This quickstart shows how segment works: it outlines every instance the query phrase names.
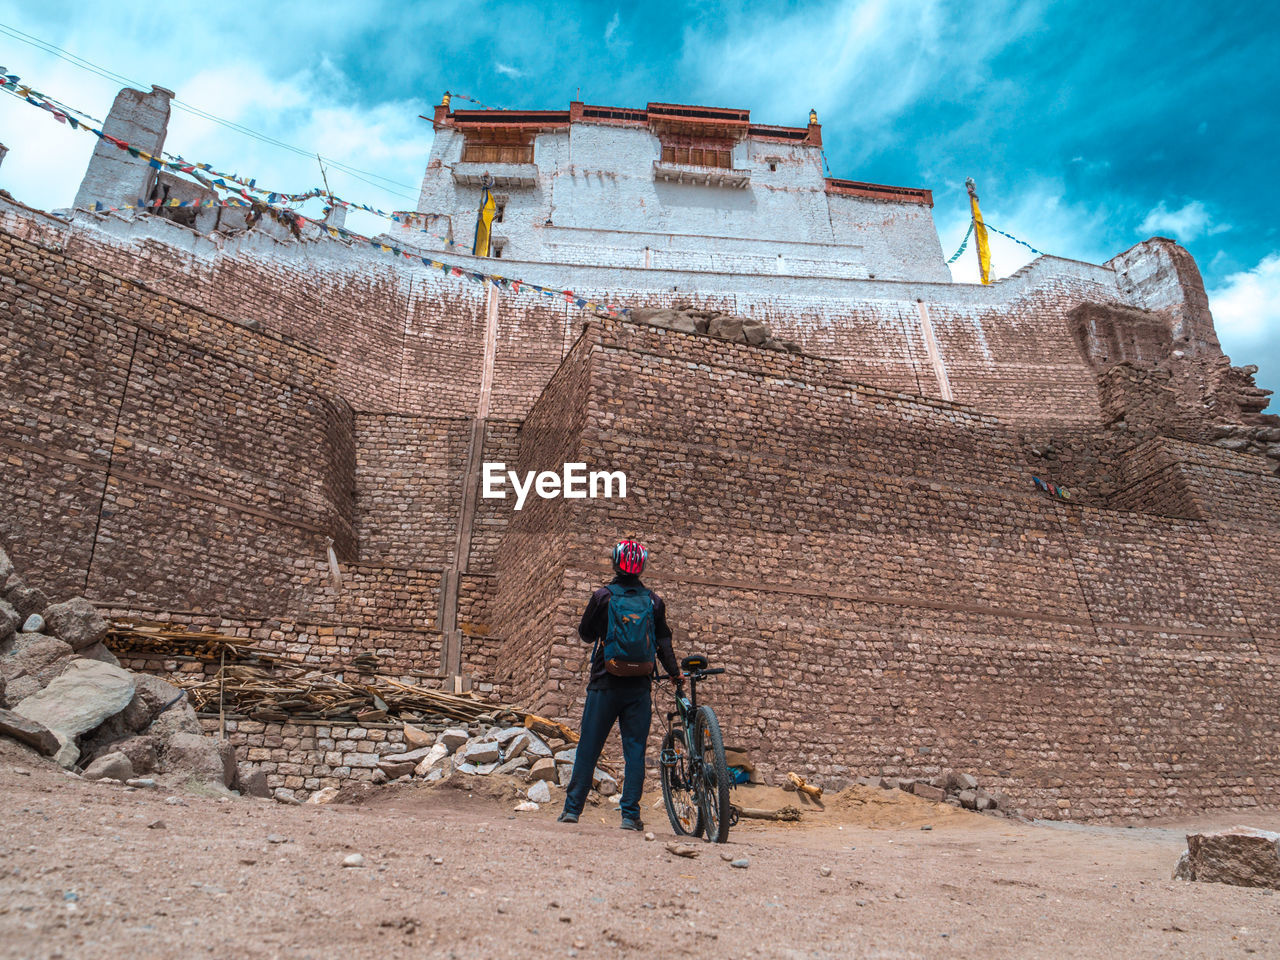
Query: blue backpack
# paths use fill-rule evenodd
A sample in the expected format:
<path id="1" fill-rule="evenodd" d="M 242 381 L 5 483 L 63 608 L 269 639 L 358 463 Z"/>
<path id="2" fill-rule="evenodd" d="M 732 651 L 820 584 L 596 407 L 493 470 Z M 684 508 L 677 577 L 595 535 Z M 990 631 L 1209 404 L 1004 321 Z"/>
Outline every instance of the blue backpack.
<path id="1" fill-rule="evenodd" d="M 616 676 L 642 676 L 655 672 L 656 648 L 654 617 L 654 604 L 649 590 L 642 587 L 611 584 L 607 588 L 611 595 L 608 610 L 608 625 L 603 644 L 603 658 L 606 671 Z"/>

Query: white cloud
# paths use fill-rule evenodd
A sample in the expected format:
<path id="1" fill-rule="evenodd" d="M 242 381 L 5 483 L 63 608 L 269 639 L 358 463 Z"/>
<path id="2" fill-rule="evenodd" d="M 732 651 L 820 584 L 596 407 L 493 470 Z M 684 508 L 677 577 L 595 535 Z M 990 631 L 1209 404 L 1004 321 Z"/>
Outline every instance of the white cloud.
<path id="1" fill-rule="evenodd" d="M 616 11 L 606 26 L 604 34 L 604 39 L 606 44 L 611 44 L 620 25 L 620 12 Z"/>
<path id="2" fill-rule="evenodd" d="M 1211 310 L 1214 316 L 1215 326 L 1224 342 L 1228 339 L 1242 343 L 1280 340 L 1280 252 L 1272 252 L 1251 269 L 1230 274 L 1216 287 L 1209 292 Z"/>
<path id="3" fill-rule="evenodd" d="M 1159 202 L 1156 207 L 1149 211 L 1139 226 L 1138 231 L 1145 237 L 1156 235 L 1170 235 L 1185 244 L 1203 236 L 1211 236 L 1232 230 L 1231 224 L 1213 223 L 1210 212 L 1200 200 L 1186 202 L 1180 209 L 1170 210 L 1164 201 Z"/>
<path id="4" fill-rule="evenodd" d="M 192 59 L 182 48 L 140 41 L 125 32 L 111 48 L 89 38 L 62 37 L 59 45 L 107 67 L 121 69 L 145 90 L 150 82 L 176 90 L 178 99 L 298 149 L 293 152 L 174 107 L 164 149 L 229 173 L 255 177 L 260 185 L 284 192 L 302 192 L 322 184 L 316 153 L 361 172 L 349 172 L 327 162 L 329 187 L 342 198 L 388 211 L 414 208 L 433 135 L 430 124 L 417 118 L 431 112 L 431 104 L 417 98 L 389 99 L 372 103 L 355 100 L 352 81 L 323 57 L 307 56 L 293 69 L 246 52 Z M 93 136 L 59 124 L 47 113 L 8 96 L 0 98 L 0 138 L 11 150 L 0 170 L 0 185 L 24 203 L 46 209 L 70 206 L 95 144 Z M 45 52 L 14 44 L 4 65 L 47 94 L 104 118 L 121 84 L 83 71 Z M 374 215 L 353 213 L 347 221 L 351 229 L 374 235 L 394 225 Z M 301 211 L 318 217 L 323 203 L 315 199 Z M 28 26 L 37 35 L 48 31 Z"/>
<path id="5" fill-rule="evenodd" d="M 500 62 L 496 62 L 494 66 L 495 70 L 502 75 L 512 78 L 520 78 L 525 76 L 524 72 L 513 66 Z"/>

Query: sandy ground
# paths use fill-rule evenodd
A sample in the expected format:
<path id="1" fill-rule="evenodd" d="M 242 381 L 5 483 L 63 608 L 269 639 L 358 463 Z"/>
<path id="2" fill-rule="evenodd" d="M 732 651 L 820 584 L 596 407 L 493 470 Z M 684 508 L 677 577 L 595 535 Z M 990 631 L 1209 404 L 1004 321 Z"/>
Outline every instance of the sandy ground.
<path id="1" fill-rule="evenodd" d="M 578 826 L 556 824 L 557 805 L 515 815 L 506 788 L 479 779 L 475 790 L 399 786 L 356 793 L 356 803 L 293 807 L 266 801 L 123 788 L 71 779 L 9 741 L 0 741 L 0 780 L 6 829 L 0 837 L 0 958 L 155 958 L 209 956 L 242 958 L 761 957 L 1280 957 L 1280 897 L 1267 891 L 1170 880 L 1186 829 L 1240 822 L 1277 829 L 1277 812 L 1157 827 L 1091 827 L 1021 823 L 937 806 L 899 793 L 855 788 L 795 824 L 743 822 L 724 846 L 701 844 L 698 859 L 675 858 L 663 847 L 672 835 L 661 808 L 645 812 L 657 842 L 619 830 L 612 806 L 590 807 Z M 344 869 L 343 858 L 358 851 L 367 866 Z M 749 858 L 748 869 L 733 868 L 720 854 Z"/>

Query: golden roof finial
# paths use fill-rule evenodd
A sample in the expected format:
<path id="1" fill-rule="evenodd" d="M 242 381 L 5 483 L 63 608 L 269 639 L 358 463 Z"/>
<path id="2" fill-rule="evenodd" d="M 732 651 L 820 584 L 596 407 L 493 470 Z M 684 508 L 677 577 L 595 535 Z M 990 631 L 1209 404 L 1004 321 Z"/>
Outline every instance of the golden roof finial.
<path id="1" fill-rule="evenodd" d="M 818 119 L 817 114 L 815 109 L 811 109 L 809 113 L 809 124 L 812 125 L 817 124 Z"/>

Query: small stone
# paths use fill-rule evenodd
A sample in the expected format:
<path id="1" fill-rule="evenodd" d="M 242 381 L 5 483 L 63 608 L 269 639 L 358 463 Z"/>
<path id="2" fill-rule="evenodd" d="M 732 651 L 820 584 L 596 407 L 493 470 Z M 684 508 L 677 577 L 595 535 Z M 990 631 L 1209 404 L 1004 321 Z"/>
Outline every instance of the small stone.
<path id="1" fill-rule="evenodd" d="M 270 844 L 281 844 L 289 842 L 288 838 L 282 835 L 276 834 L 269 834 L 266 838 L 266 842 Z"/>
<path id="2" fill-rule="evenodd" d="M 32 613 L 24 622 L 22 626 L 22 632 L 31 633 L 40 633 L 44 631 L 45 625 L 45 619 L 38 613 Z"/>
<path id="3" fill-rule="evenodd" d="M 451 753 L 470 739 L 466 730 L 461 728 L 451 728 L 442 731 L 436 739 L 436 743 L 445 746 L 447 750 Z"/>
<path id="4" fill-rule="evenodd" d="M 555 782 L 557 778 L 556 763 L 551 757 L 545 757 L 537 760 L 529 770 L 528 777 L 530 781 L 537 780 Z"/>
<path id="5" fill-rule="evenodd" d="M 736 858 L 736 854 L 728 852 L 722 852 L 720 855 L 722 860 L 726 862 L 731 862 Z"/>
<path id="6" fill-rule="evenodd" d="M 830 877 L 832 873 L 832 868 L 828 866 L 824 866 L 820 868 L 819 873 L 821 877 Z"/>
<path id="7" fill-rule="evenodd" d="M 538 780 L 531 785 L 527 791 L 527 796 L 530 801 L 541 803 L 549 803 L 551 800 L 550 788 L 546 782 L 542 780 Z"/>
<path id="8" fill-rule="evenodd" d="M 133 778 L 126 781 L 127 786 L 138 788 L 154 788 L 158 785 L 156 780 L 149 778 Z"/>
<path id="9" fill-rule="evenodd" d="M 186 806 L 187 804 L 185 800 L 177 796 L 170 796 L 165 799 L 165 804 L 173 806 Z"/>
<path id="10" fill-rule="evenodd" d="M 360 853 L 353 853 L 346 856 L 342 862 L 342 867 L 355 868 L 364 867 L 366 863 L 365 859 Z"/>
<path id="11" fill-rule="evenodd" d="M 538 803 L 526 800 L 516 805 L 513 809 L 517 812 L 532 812 L 540 809 Z"/>
<path id="12" fill-rule="evenodd" d="M 113 779 L 123 783 L 134 778 L 134 772 L 131 762 L 124 754 L 117 752 L 112 752 L 103 755 L 94 760 L 84 771 L 82 775 L 86 780 L 96 780 Z"/>
<path id="13" fill-rule="evenodd" d="M 329 786 L 316 791 L 308 797 L 307 804 L 321 805 L 330 803 L 337 798 L 339 791 L 337 787 Z"/>
<path id="14" fill-rule="evenodd" d="M 731 867 L 742 869 L 745 869 L 749 867 L 750 863 L 748 858 L 741 858 L 731 861 Z"/>
<path id="15" fill-rule="evenodd" d="M 445 862 L 442 857 L 436 857 L 431 861 L 436 865 L 441 865 Z"/>
<path id="16" fill-rule="evenodd" d="M 932 825 L 925 824 L 927 825 L 921 825 L 920 830 L 923 831 L 930 831 L 933 829 Z"/>
<path id="17" fill-rule="evenodd" d="M 422 729 L 406 722 L 403 726 L 404 742 L 411 750 L 426 747 L 431 747 L 436 741 L 436 737 Z"/>
<path id="18" fill-rule="evenodd" d="M 644 838 L 647 841 L 653 841 L 657 838 L 654 833 L 650 831 L 645 833 Z"/>
<path id="19" fill-rule="evenodd" d="M 500 761 L 501 754 L 499 745 L 493 741 L 471 741 L 467 746 L 463 755 L 463 761 L 480 766 L 492 763 L 496 766 Z"/>
<path id="20" fill-rule="evenodd" d="M 674 855 L 686 858 L 695 858 L 699 856 L 699 852 L 697 848 L 687 844 L 674 842 L 668 842 L 665 846 L 666 850 Z"/>

